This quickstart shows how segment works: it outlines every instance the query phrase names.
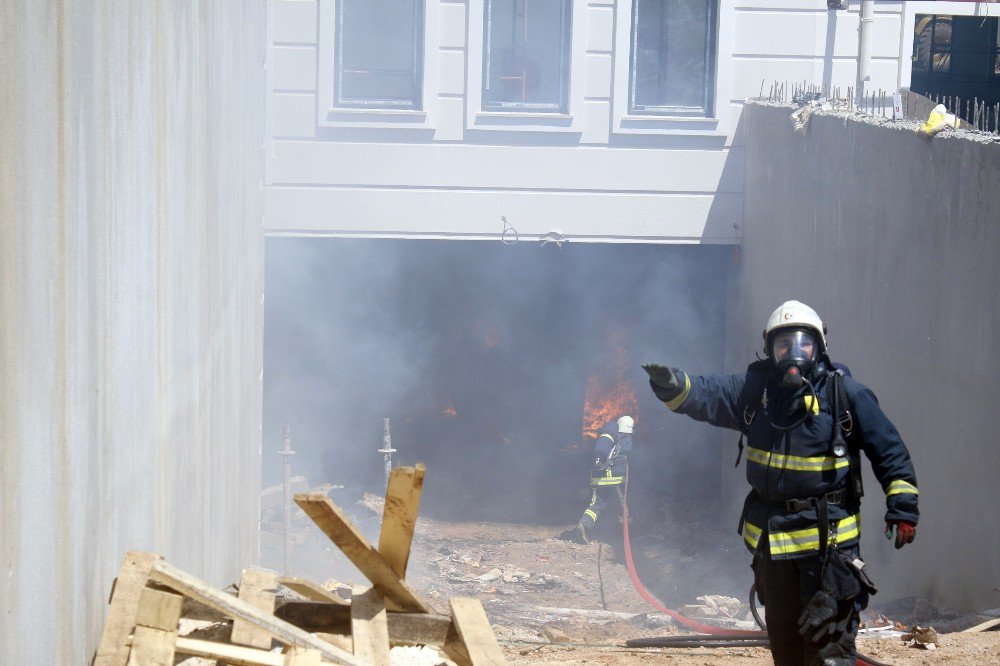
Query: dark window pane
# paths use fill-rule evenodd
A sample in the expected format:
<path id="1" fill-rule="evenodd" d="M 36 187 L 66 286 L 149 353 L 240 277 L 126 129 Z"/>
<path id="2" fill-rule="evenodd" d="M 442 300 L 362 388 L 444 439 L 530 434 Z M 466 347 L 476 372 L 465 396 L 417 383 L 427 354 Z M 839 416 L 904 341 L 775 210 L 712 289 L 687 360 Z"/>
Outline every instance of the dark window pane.
<path id="1" fill-rule="evenodd" d="M 336 105 L 343 106 L 420 109 L 423 36 L 423 0 L 338 0 L 337 63 L 335 75 Z"/>
<path id="2" fill-rule="evenodd" d="M 570 41 L 570 0 L 486 0 L 484 16 L 485 42 L 483 108 L 498 110 L 522 110 L 555 112 L 566 111 Z"/>
<path id="3" fill-rule="evenodd" d="M 645 112 L 661 112 L 681 110 L 708 112 L 712 85 L 712 56 L 714 21 L 714 0 L 636 0 L 633 6 L 631 79 L 630 84 L 631 110 Z"/>
<path id="4" fill-rule="evenodd" d="M 995 32 L 996 36 L 994 42 L 996 50 L 994 56 L 994 67 L 993 69 L 994 75 L 1000 75 L 1000 21 L 998 21 Z"/>
<path id="5" fill-rule="evenodd" d="M 950 16 L 917 15 L 915 24 L 913 70 L 922 71 L 949 72 L 951 63 L 952 29 L 952 21 Z"/>

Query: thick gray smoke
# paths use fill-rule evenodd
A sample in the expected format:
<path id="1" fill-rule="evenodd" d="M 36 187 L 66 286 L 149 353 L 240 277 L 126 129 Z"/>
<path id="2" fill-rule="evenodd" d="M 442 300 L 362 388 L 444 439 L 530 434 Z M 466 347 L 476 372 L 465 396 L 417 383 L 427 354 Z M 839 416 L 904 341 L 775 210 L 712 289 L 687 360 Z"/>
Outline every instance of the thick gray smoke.
<path id="1" fill-rule="evenodd" d="M 281 482 L 281 426 L 291 426 L 295 470 L 313 483 L 343 483 L 349 490 L 382 492 L 382 417 L 389 417 L 399 463 L 428 465 L 422 513 L 455 518 L 565 523 L 577 519 L 590 463 L 589 441 L 582 437 L 584 395 L 589 375 L 612 375 L 618 363 L 612 339 L 625 351 L 625 375 L 638 400 L 633 486 L 638 492 L 692 498 L 717 498 L 720 454 L 717 431 L 669 413 L 650 392 L 640 363 L 651 359 L 703 372 L 722 371 L 725 297 L 731 250 L 719 247 L 568 244 L 562 248 L 526 243 L 273 238 L 267 241 L 265 348 L 264 484 Z"/>

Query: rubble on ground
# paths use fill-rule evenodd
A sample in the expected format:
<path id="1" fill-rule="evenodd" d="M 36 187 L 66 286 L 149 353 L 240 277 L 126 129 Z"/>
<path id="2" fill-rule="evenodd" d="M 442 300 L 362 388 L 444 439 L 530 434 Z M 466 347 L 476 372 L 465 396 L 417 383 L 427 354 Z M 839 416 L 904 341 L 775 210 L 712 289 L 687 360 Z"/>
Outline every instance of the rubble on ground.
<path id="1" fill-rule="evenodd" d="M 689 634 L 668 616 L 658 612 L 637 594 L 626 570 L 618 524 L 587 545 L 556 539 L 567 526 L 441 521 L 425 516 L 418 518 L 406 580 L 437 612 L 446 611 L 450 596 L 474 597 L 482 603 L 501 647 L 511 663 L 636 664 L 642 663 L 699 664 L 709 663 L 768 664 L 771 658 L 766 648 L 707 648 L 657 657 L 657 650 L 624 648 L 625 639 Z M 651 592 L 667 605 L 705 623 L 744 629 L 755 629 L 746 599 L 752 579 L 746 552 L 730 533 L 717 529 L 694 507 L 672 506 L 631 527 L 632 550 L 640 576 Z M 985 620 L 984 615 L 935 608 L 925 599 L 914 597 L 865 610 L 858 649 L 882 661 L 897 664 L 915 663 L 926 650 L 900 638 L 916 626 L 934 628 L 939 635 L 936 654 L 960 663 L 1000 662 L 1000 633 L 954 634 Z M 346 507 L 358 525 L 377 533 L 383 499 L 368 492 Z M 323 573 L 338 565 L 339 556 L 325 551 L 317 559 Z M 332 574 L 331 588 L 345 590 L 354 584 L 350 575 Z M 315 534 L 295 549 L 297 554 L 314 541 Z M 603 581 L 604 603 L 599 592 Z"/>

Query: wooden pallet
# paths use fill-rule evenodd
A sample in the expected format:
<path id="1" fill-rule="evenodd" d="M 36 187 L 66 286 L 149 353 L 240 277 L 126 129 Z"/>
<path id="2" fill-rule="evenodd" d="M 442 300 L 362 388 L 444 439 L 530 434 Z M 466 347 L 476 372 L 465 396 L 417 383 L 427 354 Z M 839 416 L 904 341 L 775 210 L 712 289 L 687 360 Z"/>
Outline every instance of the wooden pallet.
<path id="1" fill-rule="evenodd" d="M 172 666 L 177 655 L 198 656 L 226 664 L 247 666 L 388 665 L 391 646 L 427 645 L 438 649 L 460 666 L 483 666 L 506 663 L 481 603 L 473 598 L 451 598 L 448 615 L 435 613 L 406 583 L 405 576 L 425 472 L 424 465 L 393 468 L 388 482 L 378 548 L 374 547 L 325 494 L 296 494 L 295 501 L 372 584 L 347 602 L 314 582 L 299 578 L 280 578 L 274 573 L 245 569 L 236 596 L 215 588 L 152 553 L 127 551 L 114 586 L 103 634 L 93 666 Z M 233 622 L 228 643 L 177 636 L 181 619 L 194 609 L 206 608 Z M 280 583 L 303 597 L 304 601 L 275 596 Z M 271 651 L 274 642 L 281 646 L 281 651 Z"/>

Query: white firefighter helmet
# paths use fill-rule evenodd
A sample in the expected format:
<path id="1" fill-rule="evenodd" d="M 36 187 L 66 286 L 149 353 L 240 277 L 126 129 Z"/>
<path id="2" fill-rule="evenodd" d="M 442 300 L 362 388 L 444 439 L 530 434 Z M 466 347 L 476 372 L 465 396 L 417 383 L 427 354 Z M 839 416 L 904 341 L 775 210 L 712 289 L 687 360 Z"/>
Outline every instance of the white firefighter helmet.
<path id="1" fill-rule="evenodd" d="M 821 352 L 826 350 L 826 327 L 816 312 L 810 307 L 798 301 L 787 301 L 779 306 L 770 316 L 763 334 L 766 352 L 771 355 L 772 351 L 770 348 L 774 333 L 783 329 L 796 328 L 809 329 L 814 333 L 819 344 Z"/>
<path id="2" fill-rule="evenodd" d="M 630 434 L 633 432 L 634 422 L 633 418 L 627 415 L 619 418 L 617 422 L 618 433 L 623 434 Z"/>

